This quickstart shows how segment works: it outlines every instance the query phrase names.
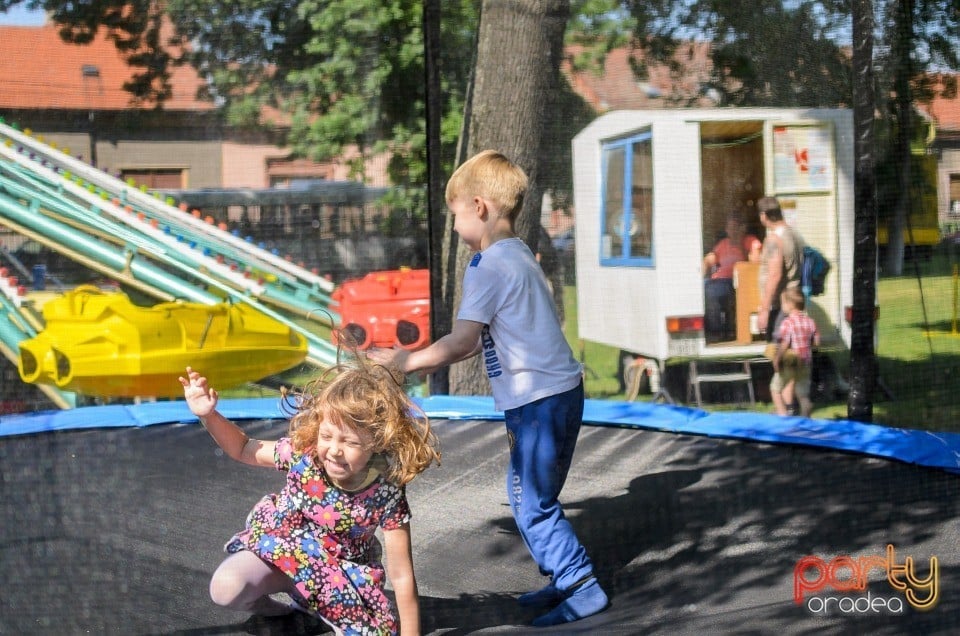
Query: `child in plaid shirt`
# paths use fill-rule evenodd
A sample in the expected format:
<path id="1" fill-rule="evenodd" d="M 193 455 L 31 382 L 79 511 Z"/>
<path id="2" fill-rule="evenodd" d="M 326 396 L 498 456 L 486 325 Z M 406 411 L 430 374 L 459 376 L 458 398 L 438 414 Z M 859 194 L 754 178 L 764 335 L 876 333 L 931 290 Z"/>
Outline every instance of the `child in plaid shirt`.
<path id="1" fill-rule="evenodd" d="M 781 295 L 781 305 L 785 318 L 781 321 L 776 339 L 778 343 L 776 353 L 773 360 L 774 374 L 770 387 L 773 401 L 778 415 L 788 415 L 787 406 L 792 404 L 795 396 L 800 404 L 800 415 L 808 418 L 812 410 L 812 404 L 810 397 L 812 358 L 813 347 L 820 346 L 820 337 L 815 322 L 805 311 L 805 299 L 799 288 L 794 287 L 785 289 Z"/>

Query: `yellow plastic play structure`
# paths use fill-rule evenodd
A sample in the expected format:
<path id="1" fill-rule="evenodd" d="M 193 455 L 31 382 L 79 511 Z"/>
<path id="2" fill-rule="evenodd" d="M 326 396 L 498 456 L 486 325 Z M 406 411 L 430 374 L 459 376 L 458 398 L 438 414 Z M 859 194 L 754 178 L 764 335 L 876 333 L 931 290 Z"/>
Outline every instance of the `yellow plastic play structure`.
<path id="1" fill-rule="evenodd" d="M 53 384 L 61 388 L 99 397 L 175 397 L 183 394 L 177 379 L 187 365 L 203 370 L 214 387 L 227 388 L 289 369 L 305 360 L 307 353 L 307 341 L 301 334 L 247 305 L 226 303 L 212 305 L 188 302 L 167 302 L 148 307 L 135 306 L 123 292 L 108 292 L 91 285 L 82 285 L 45 304 L 42 311 L 46 327 L 33 338 L 20 343 L 19 374 L 26 383 Z"/>

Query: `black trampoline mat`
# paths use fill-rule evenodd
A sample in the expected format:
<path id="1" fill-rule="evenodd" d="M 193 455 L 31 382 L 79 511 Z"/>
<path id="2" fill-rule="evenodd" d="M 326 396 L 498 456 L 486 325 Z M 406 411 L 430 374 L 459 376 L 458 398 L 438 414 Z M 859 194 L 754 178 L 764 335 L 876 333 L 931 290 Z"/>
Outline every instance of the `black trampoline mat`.
<path id="1" fill-rule="evenodd" d="M 673 634 L 956 633 L 960 627 L 957 475 L 896 462 L 814 449 L 741 442 L 603 426 L 584 426 L 562 501 L 613 603 L 606 612 L 569 625 L 541 630 L 526 626 L 540 612 L 517 607 L 515 595 L 545 584 L 516 532 L 505 494 L 506 441 L 502 422 L 434 420 L 443 445 L 443 466 L 429 469 L 408 487 L 413 514 L 414 551 L 424 634 Z M 264 619 L 216 607 L 207 595 L 208 579 L 223 557 L 222 547 L 261 496 L 282 486 L 283 473 L 245 466 L 227 459 L 198 425 L 165 425 L 142 428 L 69 431 L 0 439 L 2 535 L 0 539 L 0 634 L 323 634 L 324 625 L 302 616 Z M 794 567 L 803 556 L 884 555 L 888 543 L 896 546 L 898 562 L 913 556 L 920 576 L 927 576 L 930 556 L 940 560 L 940 603 L 925 613 L 906 606 L 902 614 L 832 611 L 826 618 L 792 602 Z M 274 439 L 286 433 L 284 421 L 241 423 L 250 436 Z M 870 580 L 872 597 L 901 597 L 884 579 Z"/>

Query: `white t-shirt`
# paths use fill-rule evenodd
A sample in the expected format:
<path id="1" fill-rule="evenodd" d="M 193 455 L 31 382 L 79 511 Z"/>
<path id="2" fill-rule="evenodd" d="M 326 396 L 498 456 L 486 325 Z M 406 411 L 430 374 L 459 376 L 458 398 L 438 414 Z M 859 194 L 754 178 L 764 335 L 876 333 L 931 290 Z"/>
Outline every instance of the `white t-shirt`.
<path id="1" fill-rule="evenodd" d="M 473 257 L 464 275 L 462 300 L 457 318 L 484 324 L 481 352 L 497 409 L 507 410 L 575 388 L 582 381 L 582 366 L 575 358 L 564 336 L 544 274 L 531 251 L 520 238 L 499 240 Z"/>

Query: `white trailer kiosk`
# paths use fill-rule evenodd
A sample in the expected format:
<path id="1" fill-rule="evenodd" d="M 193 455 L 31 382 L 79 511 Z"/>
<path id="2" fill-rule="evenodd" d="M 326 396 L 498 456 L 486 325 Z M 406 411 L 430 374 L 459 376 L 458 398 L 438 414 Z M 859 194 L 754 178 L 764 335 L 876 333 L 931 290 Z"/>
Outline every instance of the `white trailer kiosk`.
<path id="1" fill-rule="evenodd" d="M 579 337 L 608 345 L 647 360 L 648 374 L 662 373 L 667 361 L 675 358 L 745 360 L 761 356 L 765 344 L 756 327 L 759 263 L 737 263 L 734 279 L 736 304 L 733 314 L 735 336 L 718 337 L 704 332 L 705 296 L 703 257 L 720 237 L 729 213 L 737 213 L 747 222 L 747 230 L 762 240 L 763 232 L 754 203 L 764 195 L 777 196 L 787 222 L 799 231 L 806 243 L 820 250 L 832 265 L 823 294 L 812 298 L 807 309 L 817 322 L 825 347 L 849 345 L 850 331 L 844 311 L 852 302 L 854 195 L 853 113 L 844 109 L 717 108 L 616 111 L 601 115 L 573 139 L 576 232 L 576 259 Z M 662 378 L 651 377 L 651 387 L 656 387 Z"/>

